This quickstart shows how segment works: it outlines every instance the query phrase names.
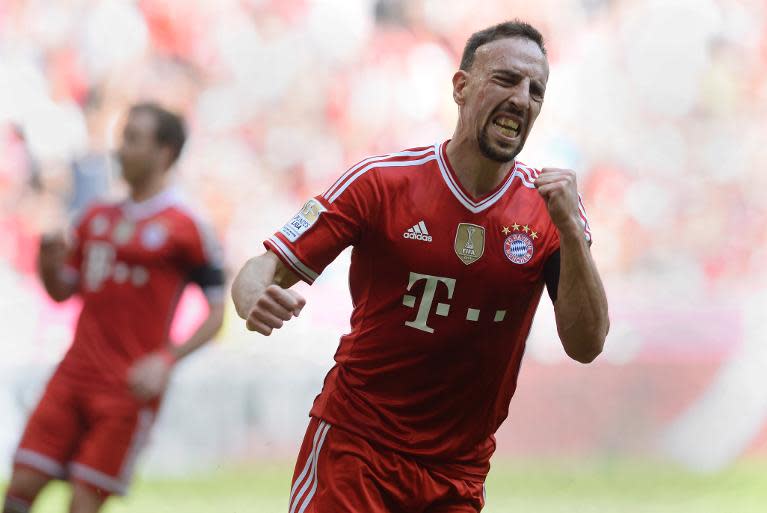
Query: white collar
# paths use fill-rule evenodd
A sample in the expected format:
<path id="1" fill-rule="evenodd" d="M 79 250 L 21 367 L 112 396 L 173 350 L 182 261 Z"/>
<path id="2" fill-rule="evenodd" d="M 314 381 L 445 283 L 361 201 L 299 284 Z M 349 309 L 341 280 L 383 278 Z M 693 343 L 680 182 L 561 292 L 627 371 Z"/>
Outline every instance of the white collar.
<path id="1" fill-rule="evenodd" d="M 147 218 L 178 202 L 179 200 L 179 193 L 175 188 L 169 187 L 151 197 L 145 200 L 137 202 L 129 198 L 122 202 L 120 206 L 126 217 L 130 218 L 134 220 L 139 220 Z"/>

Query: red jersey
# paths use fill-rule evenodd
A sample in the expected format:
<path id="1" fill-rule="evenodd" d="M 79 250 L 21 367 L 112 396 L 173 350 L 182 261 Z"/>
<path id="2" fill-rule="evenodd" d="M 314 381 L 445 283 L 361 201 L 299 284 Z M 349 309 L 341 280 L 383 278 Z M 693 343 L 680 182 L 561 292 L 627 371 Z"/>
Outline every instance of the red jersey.
<path id="1" fill-rule="evenodd" d="M 369 158 L 352 167 L 323 194 L 307 202 L 299 213 L 264 244 L 308 284 L 348 245 L 353 245 L 349 280 L 353 306 L 350 333 L 343 336 L 320 395 L 316 399 L 310 414 L 381 445 L 407 454 L 456 476 L 485 477 L 495 445 L 493 434 L 507 416 L 527 338 L 544 285 L 544 262 L 559 249 L 558 233 L 533 182 L 539 172 L 518 162 L 495 190 L 481 198 L 472 198 L 462 187 L 446 156 L 447 143 Z M 591 235 L 583 216 L 587 239 Z"/>
<path id="2" fill-rule="evenodd" d="M 93 207 L 82 217 L 75 230 L 75 243 L 64 277 L 77 281 L 83 304 L 72 345 L 59 366 L 58 372 L 89 386 L 115 386 L 127 390 L 126 377 L 129 366 L 139 358 L 167 344 L 171 321 L 183 288 L 192 280 L 199 284 L 211 302 L 222 302 L 224 289 L 220 247 L 211 233 L 183 203 L 175 191 L 167 190 L 143 202 L 126 201 L 116 204 L 100 204 Z"/>

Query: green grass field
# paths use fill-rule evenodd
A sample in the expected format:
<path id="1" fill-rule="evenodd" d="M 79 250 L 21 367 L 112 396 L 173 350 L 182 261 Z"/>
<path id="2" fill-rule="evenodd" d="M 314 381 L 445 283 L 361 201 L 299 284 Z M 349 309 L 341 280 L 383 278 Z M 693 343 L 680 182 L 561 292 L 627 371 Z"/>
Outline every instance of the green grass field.
<path id="1" fill-rule="evenodd" d="M 586 463 L 570 462 L 562 463 L 495 462 L 487 483 L 488 501 L 483 513 L 519 512 L 548 513 L 761 513 L 767 512 L 767 460 L 743 462 L 724 472 L 711 475 L 697 475 L 664 464 L 618 462 Z M 210 474 L 181 480 L 138 480 L 128 498 L 112 500 L 106 509 L 106 513 L 286 513 L 291 465 L 270 463 L 237 470 L 233 469 L 219 470 Z M 63 513 L 68 499 L 65 486 L 56 484 L 47 489 L 35 509 L 34 513 Z"/>

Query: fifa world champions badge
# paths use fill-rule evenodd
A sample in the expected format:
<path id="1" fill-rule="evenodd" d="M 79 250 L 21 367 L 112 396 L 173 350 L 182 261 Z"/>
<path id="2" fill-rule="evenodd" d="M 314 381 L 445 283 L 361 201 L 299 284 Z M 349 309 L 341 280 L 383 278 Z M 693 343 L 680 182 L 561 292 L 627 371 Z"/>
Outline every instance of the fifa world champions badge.
<path id="1" fill-rule="evenodd" d="M 534 253 L 534 247 L 533 240 L 539 237 L 537 233 L 529 225 L 520 226 L 516 222 L 512 224 L 513 232 L 505 239 L 503 247 L 506 257 L 512 262 L 516 264 L 524 264 L 530 261 Z M 507 226 L 502 231 L 506 234 L 510 232 Z"/>
<path id="2" fill-rule="evenodd" d="M 484 227 L 468 223 L 460 223 L 457 228 L 454 244 L 454 249 L 457 256 L 465 265 L 469 265 L 475 262 L 481 258 L 484 252 L 485 240 L 485 231 Z"/>

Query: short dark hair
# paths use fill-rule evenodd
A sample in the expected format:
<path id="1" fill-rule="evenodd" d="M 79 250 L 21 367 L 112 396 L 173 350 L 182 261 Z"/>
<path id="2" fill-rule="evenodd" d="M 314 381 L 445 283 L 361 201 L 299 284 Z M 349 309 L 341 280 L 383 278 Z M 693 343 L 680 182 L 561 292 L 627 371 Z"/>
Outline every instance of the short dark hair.
<path id="1" fill-rule="evenodd" d="M 474 61 L 476 51 L 479 47 L 496 40 L 501 39 L 517 37 L 529 39 L 537 44 L 545 56 L 546 52 L 543 36 L 538 30 L 528 23 L 516 19 L 495 25 L 475 33 L 467 40 L 460 63 L 460 69 L 466 71 L 470 69 Z"/>
<path id="2" fill-rule="evenodd" d="M 131 107 L 130 112 L 147 112 L 154 116 L 156 123 L 155 139 L 160 145 L 169 147 L 172 151 L 172 157 L 171 164 L 177 160 L 183 148 L 186 138 L 186 130 L 184 121 L 181 116 L 170 111 L 153 102 L 145 102 L 136 104 Z"/>

